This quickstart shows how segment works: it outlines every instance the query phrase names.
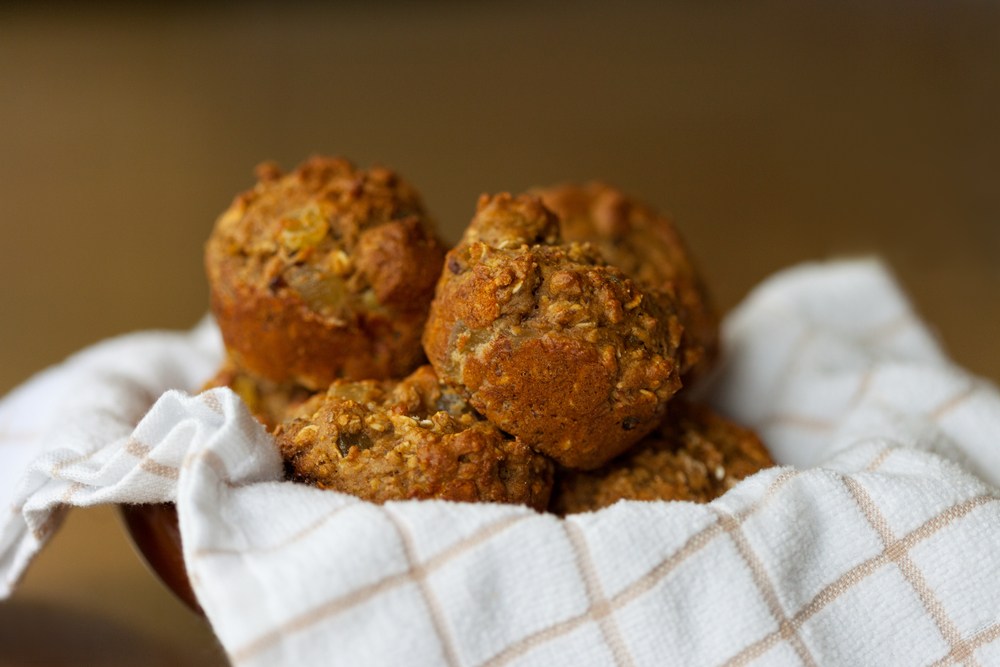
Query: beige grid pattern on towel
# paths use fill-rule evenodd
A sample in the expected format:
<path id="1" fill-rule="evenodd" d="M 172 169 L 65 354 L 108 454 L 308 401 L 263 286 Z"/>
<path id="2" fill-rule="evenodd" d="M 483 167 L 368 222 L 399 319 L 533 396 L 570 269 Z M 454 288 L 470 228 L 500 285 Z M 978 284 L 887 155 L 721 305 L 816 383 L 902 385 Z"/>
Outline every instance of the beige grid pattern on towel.
<path id="1" fill-rule="evenodd" d="M 512 508 L 421 558 L 413 537 L 419 517 L 398 517 L 393 506 L 377 510 L 384 518 L 385 542 L 394 536 L 401 548 L 389 575 L 356 587 L 339 587 L 296 611 L 293 597 L 281 621 L 233 646 L 231 656 L 235 664 L 265 664 L 283 659 L 290 645 L 304 644 L 304 651 L 290 654 L 296 659 L 319 659 L 309 648 L 326 646 L 323 636 L 340 637 L 335 643 L 345 659 L 394 659 L 342 638 L 359 619 L 397 637 L 404 632 L 367 615 L 386 611 L 379 599 L 412 606 L 425 620 L 419 640 L 408 637 L 406 651 L 439 664 L 555 664 L 582 660 L 586 664 L 653 664 L 669 656 L 682 663 L 741 665 L 759 660 L 797 664 L 863 663 L 885 664 L 919 656 L 918 662 L 977 664 L 976 651 L 1000 636 L 998 609 L 984 607 L 973 625 L 963 628 L 947 609 L 960 603 L 947 572 L 927 570 L 948 551 L 951 570 L 988 578 L 979 563 L 989 545 L 981 539 L 955 543 L 958 535 L 974 535 L 1000 519 L 999 496 L 986 485 L 942 478 L 940 490 L 926 490 L 907 504 L 906 531 L 897 532 L 884 509 L 906 495 L 910 475 L 939 471 L 940 460 L 906 449 L 860 445 L 835 463 L 858 472 L 774 470 L 749 482 L 746 497 L 698 509 L 702 515 L 672 548 L 658 545 L 659 556 L 624 582 L 604 581 L 611 563 L 606 543 L 596 555 L 589 545 L 597 540 L 618 542 L 609 521 L 620 527 L 636 521 L 623 506 L 609 512 L 623 515 L 599 521 L 587 516 L 560 522 Z M 518 590 L 516 582 L 491 603 L 512 612 L 531 604 L 538 580 L 561 579 L 580 589 L 583 599 L 539 615 L 534 626 L 503 636 L 502 647 L 483 652 L 481 639 L 466 631 L 461 616 L 480 613 L 455 598 L 453 577 L 466 584 L 468 567 L 485 566 L 492 577 L 505 578 L 493 568 L 516 567 L 502 560 L 515 543 L 551 544 L 561 532 L 571 557 L 533 566 L 545 572 Z M 776 516 L 818 490 L 828 494 L 827 505 L 784 526 L 790 533 L 823 516 L 829 534 L 816 541 L 861 535 L 839 570 L 818 562 L 817 588 L 791 590 L 780 569 L 801 554 L 795 541 L 770 540 Z M 684 600 L 681 611 L 717 624 L 712 642 L 679 633 L 658 639 L 665 653 L 652 645 L 651 634 L 672 617 L 661 608 L 674 599 Z M 308 529 L 262 548 L 272 557 L 306 564 L 312 551 L 302 541 L 326 542 L 319 530 Z M 231 565 L 233 554 L 216 551 L 195 556 L 200 579 L 218 579 Z M 320 517 L 336 533 L 336 522 L 362 503 L 348 503 Z M 730 643 L 727 622 L 744 615 L 744 626 Z M 249 547 L 238 553 L 241 559 L 254 558 L 261 548 Z M 706 578 L 716 579 L 714 590 L 699 593 Z M 840 496 L 832 494 L 830 484 L 840 486 Z M 223 563 L 202 563 L 221 556 Z"/>
<path id="2" fill-rule="evenodd" d="M 56 526 L 65 504 L 177 499 L 192 583 L 233 664 L 650 665 L 1000 664 L 1000 502 L 1000 400 L 994 387 L 950 366 L 883 270 L 871 261 L 800 267 L 763 284 L 726 322 L 727 362 L 707 390 L 710 400 L 759 429 L 784 466 L 761 472 L 711 504 L 627 503 L 563 520 L 514 506 L 413 502 L 380 505 L 281 481 L 281 464 L 267 436 L 230 392 L 220 389 L 195 397 L 167 391 L 133 430 L 130 426 L 149 400 L 169 386 L 188 386 L 217 360 L 210 327 L 168 339 L 129 338 L 84 354 L 0 402 L 0 453 L 35 450 L 0 527 L 0 573 L 9 589 Z M 51 407 L 52 414 L 23 415 L 33 393 L 72 385 L 93 387 L 97 375 L 100 387 Z M 44 428 L 56 414 L 76 426 L 66 430 Z M 27 434 L 43 431 L 42 444 Z"/>

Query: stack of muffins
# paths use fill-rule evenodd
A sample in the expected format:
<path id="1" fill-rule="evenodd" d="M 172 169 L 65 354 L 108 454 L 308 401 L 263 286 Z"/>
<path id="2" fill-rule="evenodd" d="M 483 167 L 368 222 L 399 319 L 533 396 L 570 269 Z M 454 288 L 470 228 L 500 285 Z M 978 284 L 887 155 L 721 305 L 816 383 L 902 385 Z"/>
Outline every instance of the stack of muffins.
<path id="1" fill-rule="evenodd" d="M 290 479 L 353 494 L 374 502 L 418 498 L 517 503 L 562 514 L 593 510 L 623 499 L 708 501 L 772 461 L 756 435 L 686 398 L 684 389 L 709 372 L 718 352 L 718 324 L 704 286 L 672 222 L 606 184 L 563 185 L 519 195 L 483 196 L 459 244 L 447 253 L 415 189 L 387 168 L 360 169 L 345 159 L 314 157 L 286 175 L 269 163 L 258 168 L 256 187 L 240 195 L 217 222 L 205 250 L 212 307 L 226 346 L 228 359 L 207 387 L 230 386 L 275 436 Z"/>

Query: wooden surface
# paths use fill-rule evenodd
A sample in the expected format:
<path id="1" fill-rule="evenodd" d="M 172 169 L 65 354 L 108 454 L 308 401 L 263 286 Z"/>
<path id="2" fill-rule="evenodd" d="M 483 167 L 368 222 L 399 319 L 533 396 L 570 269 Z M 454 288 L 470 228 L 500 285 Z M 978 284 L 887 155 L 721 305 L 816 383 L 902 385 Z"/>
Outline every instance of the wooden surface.
<path id="1" fill-rule="evenodd" d="M 215 217 L 250 180 L 254 163 L 270 158 L 290 167 L 312 152 L 333 153 L 397 168 L 420 189 L 450 240 L 457 238 L 481 192 L 511 190 L 567 179 L 602 177 L 674 214 L 699 259 L 722 310 L 729 309 L 762 277 L 797 262 L 872 253 L 885 258 L 957 362 L 993 380 L 1000 378 L 1000 298 L 1000 6 L 993 2 L 907 2 L 736 2 L 613 5 L 608 3 L 359 3 L 286 5 L 280 12 L 259 6 L 129 10 L 125 5 L 85 10 L 73 6 L 0 7 L 0 308 L 0 392 L 97 339 L 137 329 L 190 327 L 207 309 L 200 249 Z M 11 599 L 0 604 L 0 664 L 213 664 L 223 661 L 209 628 L 174 600 L 143 568 L 126 541 L 113 509 L 75 510 Z"/>

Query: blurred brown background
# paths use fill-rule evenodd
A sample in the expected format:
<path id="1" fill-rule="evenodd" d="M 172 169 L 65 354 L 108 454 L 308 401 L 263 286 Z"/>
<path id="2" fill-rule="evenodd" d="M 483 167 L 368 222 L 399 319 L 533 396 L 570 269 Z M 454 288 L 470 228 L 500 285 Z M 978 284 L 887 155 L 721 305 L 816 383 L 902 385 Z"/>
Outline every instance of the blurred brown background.
<path id="1" fill-rule="evenodd" d="M 190 327 L 207 309 L 200 250 L 215 217 L 252 179 L 252 166 L 266 158 L 290 167 L 316 151 L 395 167 L 418 187 L 450 240 L 457 238 L 481 192 L 511 190 L 568 179 L 604 178 L 676 216 L 723 310 L 730 308 L 761 278 L 793 263 L 845 255 L 876 254 L 885 258 L 955 359 L 980 375 L 1000 380 L 1000 51 L 1000 3 L 907 1 L 703 2 L 610 4 L 597 2 L 368 3 L 178 6 L 142 10 L 126 6 L 0 5 L 0 313 L 0 393 L 85 345 L 133 329 Z M 128 664 L 139 655 L 208 663 L 220 660 L 209 631 L 157 586 L 129 551 L 112 511 L 76 511 L 12 600 L 0 605 L 0 664 L 59 660 L 63 647 L 104 646 L 102 664 Z M 30 629 L 43 627 L 47 640 L 36 642 Z"/>

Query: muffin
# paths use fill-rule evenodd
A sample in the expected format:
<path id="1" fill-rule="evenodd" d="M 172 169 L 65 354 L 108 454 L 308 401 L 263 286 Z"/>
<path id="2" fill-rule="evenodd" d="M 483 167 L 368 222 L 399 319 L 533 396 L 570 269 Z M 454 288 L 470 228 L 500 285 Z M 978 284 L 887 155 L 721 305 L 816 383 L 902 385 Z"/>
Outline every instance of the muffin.
<path id="1" fill-rule="evenodd" d="M 401 381 L 339 381 L 332 384 L 326 393 L 317 395 L 298 408 L 276 431 L 277 441 L 291 479 L 347 493 L 378 503 L 393 500 L 434 498 L 458 501 L 524 504 L 543 511 L 548 503 L 553 478 L 553 463 L 476 414 L 462 397 L 440 382 L 430 366 L 423 366 Z"/>
<path id="2" fill-rule="evenodd" d="M 685 329 L 681 343 L 682 375 L 685 386 L 706 374 L 716 359 L 718 351 L 718 320 L 704 283 L 684 243 L 671 219 L 626 195 L 614 187 L 598 182 L 582 184 L 564 184 L 534 191 L 560 219 L 562 237 L 568 241 L 589 242 L 595 245 L 609 263 L 619 268 L 638 283 L 649 289 L 674 293 L 677 301 L 677 313 Z"/>
<path id="3" fill-rule="evenodd" d="M 444 252 L 416 191 L 393 171 L 384 168 L 360 169 L 341 158 L 313 157 L 285 176 L 272 164 L 258 166 L 256 186 L 239 196 L 217 221 L 206 247 L 205 261 L 210 287 L 212 308 L 231 359 L 250 374 L 278 384 L 292 383 L 316 390 L 324 389 L 337 378 L 400 378 L 424 361 L 419 340 Z"/>
<path id="4" fill-rule="evenodd" d="M 535 196 L 482 196 L 471 224 L 458 246 L 448 253 L 423 338 L 425 350 L 439 377 L 459 390 L 472 406 L 497 426 L 565 466 L 586 469 L 598 467 L 642 438 L 661 421 L 667 402 L 680 387 L 680 341 L 683 329 L 670 295 L 652 294 L 619 269 L 608 264 L 594 247 L 561 239 L 558 219 Z"/>
<path id="5" fill-rule="evenodd" d="M 564 470 L 559 472 L 551 506 L 552 511 L 561 515 L 596 510 L 623 499 L 640 500 L 672 500 L 707 502 L 721 495 L 742 479 L 774 464 L 765 447 L 753 432 L 726 419 L 706 407 L 677 398 L 669 404 L 667 417 L 656 430 L 629 452 L 600 469 L 587 472 Z"/>

